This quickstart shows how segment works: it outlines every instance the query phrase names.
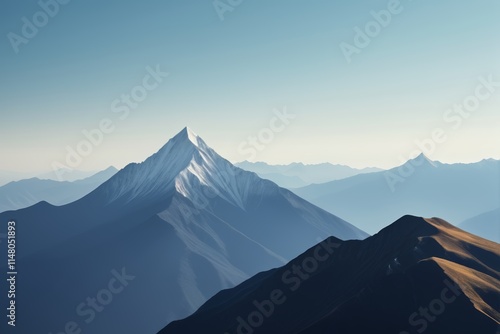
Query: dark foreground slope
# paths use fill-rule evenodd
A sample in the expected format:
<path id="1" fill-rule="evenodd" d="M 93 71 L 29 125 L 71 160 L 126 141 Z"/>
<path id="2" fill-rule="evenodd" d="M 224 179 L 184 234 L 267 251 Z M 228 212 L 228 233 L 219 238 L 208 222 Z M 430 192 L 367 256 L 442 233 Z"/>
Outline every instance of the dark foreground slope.
<path id="1" fill-rule="evenodd" d="M 159 333 L 165 334 L 188 333 L 219 333 L 223 334 L 242 333 L 299 333 L 303 334 L 330 333 L 454 333 L 496 333 L 500 319 L 500 283 L 499 279 L 500 259 L 499 245 L 465 232 L 438 218 L 426 219 L 410 216 L 405 216 L 372 237 L 362 241 L 341 241 L 333 237 L 312 248 L 283 267 L 259 274 L 233 289 L 222 291 L 202 306 L 196 313 L 182 321 L 173 322 Z"/>

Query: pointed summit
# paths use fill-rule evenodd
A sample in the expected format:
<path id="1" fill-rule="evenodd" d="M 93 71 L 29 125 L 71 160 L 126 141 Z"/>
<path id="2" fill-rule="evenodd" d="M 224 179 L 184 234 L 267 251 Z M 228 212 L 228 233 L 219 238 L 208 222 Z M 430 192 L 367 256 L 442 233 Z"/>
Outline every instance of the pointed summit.
<path id="1" fill-rule="evenodd" d="M 197 144 L 199 138 L 197 134 L 188 127 L 187 126 L 180 132 L 184 135 L 192 142 L 196 144 Z"/>
<path id="2" fill-rule="evenodd" d="M 413 166 L 424 166 L 437 167 L 438 165 L 438 163 L 430 159 L 422 152 L 416 157 L 408 160 L 405 164 L 410 164 Z"/>
<path id="3" fill-rule="evenodd" d="M 188 127 L 187 126 L 181 130 L 177 135 L 172 138 L 176 140 L 177 141 L 189 141 L 198 147 L 200 138 L 197 134 Z"/>
<path id="4" fill-rule="evenodd" d="M 209 172 L 210 167 L 222 159 L 219 155 L 206 145 L 204 141 L 186 126 L 154 154 L 141 163 L 133 163 L 128 165 L 113 178 L 102 185 L 100 190 L 107 193 L 108 202 L 112 202 L 117 200 L 122 199 L 128 202 L 132 200 L 139 200 L 149 197 L 155 197 L 159 198 L 165 195 L 171 194 L 179 183 L 178 179 L 182 174 L 185 178 L 188 174 L 202 175 Z"/>
<path id="5" fill-rule="evenodd" d="M 431 163 L 433 163 L 433 161 L 429 158 L 422 152 L 414 159 L 419 159 L 426 160 Z"/>

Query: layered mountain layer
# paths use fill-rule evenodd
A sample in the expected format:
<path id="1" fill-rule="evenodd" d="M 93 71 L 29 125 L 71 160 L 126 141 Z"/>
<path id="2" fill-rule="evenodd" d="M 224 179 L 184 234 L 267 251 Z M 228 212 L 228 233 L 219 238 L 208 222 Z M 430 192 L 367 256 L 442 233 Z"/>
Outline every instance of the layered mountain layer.
<path id="1" fill-rule="evenodd" d="M 423 155 L 408 161 L 401 166 L 385 171 L 359 175 L 340 180 L 292 190 L 298 195 L 328 211 L 333 212 L 358 227 L 372 234 L 386 226 L 388 222 L 394 221 L 405 214 L 432 217 L 441 217 L 457 225 L 470 218 L 498 208 L 500 201 L 500 162 L 492 159 L 470 164 L 445 164 L 430 160 Z M 500 220 L 489 221 L 493 229 L 500 229 Z M 481 234 L 482 237 L 491 238 L 488 234 Z M 474 233 L 482 231 L 478 229 L 470 231 Z"/>
<path id="2" fill-rule="evenodd" d="M 332 237 L 313 247 L 283 267 L 258 274 L 235 288 L 220 292 L 206 303 L 195 313 L 186 319 L 172 323 L 159 333 L 164 334 L 191 333 L 278 333 L 282 334 L 359 333 L 385 333 L 389 334 L 428 333 L 445 334 L 450 333 L 473 333 L 496 334 L 500 323 L 500 245 L 465 232 L 438 218 L 427 219 L 411 216 L 405 216 L 375 235 L 362 241 L 343 241 Z"/>

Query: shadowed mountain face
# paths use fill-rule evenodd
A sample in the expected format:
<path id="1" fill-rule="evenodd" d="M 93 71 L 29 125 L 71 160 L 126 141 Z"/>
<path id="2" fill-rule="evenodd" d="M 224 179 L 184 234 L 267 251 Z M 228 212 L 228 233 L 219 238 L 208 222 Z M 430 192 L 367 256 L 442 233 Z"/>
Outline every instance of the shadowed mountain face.
<path id="1" fill-rule="evenodd" d="M 188 316 L 219 290 L 232 287 L 258 272 L 279 266 L 328 235 L 334 235 L 343 239 L 359 239 L 367 237 L 366 233 L 270 182 L 233 166 L 207 146 L 199 137 L 186 128 L 173 138 L 155 154 L 140 164 L 130 164 L 82 199 L 59 208 L 43 202 L 22 210 L 0 213 L 0 222 L 4 224 L 11 219 L 16 221 L 17 234 L 20 241 L 17 257 L 22 273 L 19 277 L 18 313 L 30 321 L 20 321 L 16 329 L 23 333 L 60 333 L 70 321 L 85 333 L 154 333 L 161 329 L 166 322 Z M 0 302 L 2 308 L 7 306 L 2 298 Z M 3 290 L 6 284 L 4 279 L 0 285 Z M 2 254 L 6 249 L 6 244 L 2 243 Z"/>
<path id="2" fill-rule="evenodd" d="M 469 218 L 498 208 L 500 201 L 499 183 L 500 179 L 500 161 L 492 160 L 484 160 L 480 162 L 471 164 L 444 164 L 428 160 L 425 156 L 421 155 L 399 167 L 386 171 L 354 176 L 346 179 L 292 190 L 298 195 L 326 210 L 336 214 L 369 233 L 374 233 L 384 227 L 389 221 L 393 221 L 406 214 L 441 217 L 456 224 L 460 223 Z M 499 226 L 498 222 L 492 221 L 490 223 Z"/>
<path id="3" fill-rule="evenodd" d="M 255 333 L 306 334 L 341 333 L 382 333 L 393 334 L 434 333 L 438 334 L 473 333 L 495 334 L 500 323 L 500 258 L 499 245 L 463 231 L 438 218 L 426 219 L 410 216 L 405 216 L 375 235 L 362 241 L 341 241 L 332 237 L 310 249 L 283 267 L 258 274 L 235 288 L 221 292 L 208 301 L 195 313 L 184 320 L 173 322 L 159 333 L 163 334 L 192 333 L 250 334 Z"/>
<path id="4" fill-rule="evenodd" d="M 66 181 L 57 181 L 45 179 L 33 178 L 12 182 L 0 187 L 0 212 L 11 210 L 15 210 L 28 207 L 42 201 L 46 201 L 54 205 L 62 205 L 70 203 L 88 194 L 116 173 L 117 171 L 115 167 L 110 167 L 85 179 L 70 182 Z"/>

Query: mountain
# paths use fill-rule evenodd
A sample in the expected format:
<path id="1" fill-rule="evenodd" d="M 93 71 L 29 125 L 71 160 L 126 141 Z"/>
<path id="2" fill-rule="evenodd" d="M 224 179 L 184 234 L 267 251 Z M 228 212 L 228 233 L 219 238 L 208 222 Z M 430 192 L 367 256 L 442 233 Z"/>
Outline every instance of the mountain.
<path id="1" fill-rule="evenodd" d="M 20 180 L 28 177 L 30 176 L 26 173 L 20 172 L 16 172 L 4 170 L 0 170 L 0 186 L 4 185 L 15 180 Z"/>
<path id="2" fill-rule="evenodd" d="M 498 243 L 500 243 L 500 208 L 484 213 L 468 219 L 458 225 L 462 229 L 473 234 L 489 239 Z"/>
<path id="3" fill-rule="evenodd" d="M 317 185 L 313 185 L 293 190 L 296 194 L 326 210 L 336 214 L 369 233 L 373 233 L 385 226 L 387 221 L 393 221 L 405 214 L 442 217 L 448 221 L 459 222 L 477 215 L 497 208 L 500 201 L 500 194 L 498 186 L 500 182 L 500 161 L 488 160 L 470 164 L 445 164 L 438 162 L 430 161 L 424 154 L 400 166 L 386 171 L 360 175 L 337 181 Z"/>
<path id="4" fill-rule="evenodd" d="M 9 171 L 5 170 L 0 170 L 0 186 L 3 186 L 11 182 L 34 178 L 34 177 L 42 180 L 65 181 L 71 182 L 80 180 L 91 177 L 100 171 L 82 171 L 74 169 L 62 168 L 56 171 L 45 172 L 41 174 L 34 174 L 26 172 Z"/>
<path id="5" fill-rule="evenodd" d="M 260 273 L 234 288 L 220 292 L 206 303 L 195 313 L 186 319 L 172 323 L 159 333 L 163 334 L 234 333 L 252 333 L 309 334 L 338 333 L 348 334 L 371 333 L 403 334 L 414 333 L 442 334 L 469 333 L 496 334 L 500 324 L 500 249 L 498 244 L 467 233 L 438 218 L 427 219 L 411 216 L 404 216 L 375 235 L 362 241 L 343 241 L 332 237 L 305 252 L 283 267 Z"/>
<path id="6" fill-rule="evenodd" d="M 270 165 L 263 162 L 251 162 L 246 161 L 235 164 L 240 168 L 257 173 L 262 178 L 268 179 L 285 188 L 297 188 L 316 183 L 322 183 L 345 178 L 359 174 L 370 173 L 382 170 L 375 168 L 356 169 L 343 165 L 336 165 L 328 163 L 306 165 L 302 163 L 294 163 L 287 165 Z"/>
<path id="7" fill-rule="evenodd" d="M 268 180 L 262 180 L 255 174 L 235 167 L 205 144 L 202 139 L 186 127 L 156 153 L 141 163 L 128 165 L 89 194 L 75 202 L 58 207 L 42 202 L 25 209 L 0 213 L 0 223 L 4 224 L 13 218 L 16 222 L 16 232 L 20 245 L 16 254 L 22 273 L 19 277 L 18 314 L 30 321 L 19 321 L 17 330 L 24 333 L 59 333 L 69 321 L 75 321 L 69 326 L 87 333 L 155 333 L 170 321 L 187 316 L 218 291 L 232 287 L 258 272 L 282 265 L 308 247 L 331 234 L 342 239 L 362 239 L 368 235 L 343 220 L 320 209 Z M 0 299 L 0 308 L 7 307 L 5 299 Z M 5 262 L 1 261 L 0 270 L 6 273 Z M 0 288 L 6 288 L 6 281 L 2 280 Z M 6 246 L 0 244 L 3 255 Z"/>
<path id="8" fill-rule="evenodd" d="M 41 201 L 46 201 L 54 205 L 63 205 L 74 201 L 89 193 L 116 173 L 118 169 L 110 167 L 105 170 L 99 172 L 94 175 L 84 179 L 72 182 L 64 181 L 43 180 L 38 178 L 34 178 L 11 182 L 5 185 L 0 187 L 0 212 L 24 208 L 35 204 Z"/>
<path id="9" fill-rule="evenodd" d="M 58 181 L 65 181 L 72 182 L 88 178 L 96 174 L 96 171 L 83 171 L 75 169 L 65 168 L 61 168 L 56 171 L 52 171 L 43 173 L 36 176 L 37 178 Z"/>

